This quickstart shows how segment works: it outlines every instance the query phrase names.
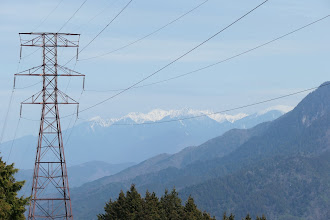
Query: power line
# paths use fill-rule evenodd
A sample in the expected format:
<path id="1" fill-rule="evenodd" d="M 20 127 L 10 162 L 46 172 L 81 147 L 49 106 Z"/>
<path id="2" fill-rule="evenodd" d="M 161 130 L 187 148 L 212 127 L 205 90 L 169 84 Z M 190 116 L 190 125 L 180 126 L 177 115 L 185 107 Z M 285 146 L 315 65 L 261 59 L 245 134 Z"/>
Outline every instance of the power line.
<path id="1" fill-rule="evenodd" d="M 130 5 L 133 0 L 130 0 L 122 9 L 107 25 L 95 36 L 92 40 L 79 51 L 80 53 L 88 47 L 100 34 L 104 32 L 109 25 L 115 20 L 116 20 L 117 17 Z"/>
<path id="2" fill-rule="evenodd" d="M 59 1 L 57 5 L 56 4 L 55 8 L 52 8 L 54 9 L 50 11 L 50 12 L 45 18 L 33 31 L 33 32 L 37 29 L 48 19 L 50 15 L 54 13 L 55 11 L 63 1 L 64 0 L 60 0 L 62 1 Z"/>
<path id="3" fill-rule="evenodd" d="M 134 41 L 111 51 L 106 53 L 91 57 L 83 59 L 79 59 L 79 61 L 81 61 L 93 59 L 108 55 L 109 54 L 116 52 L 128 47 L 141 41 L 153 35 L 169 26 L 194 11 L 199 8 L 207 2 L 210 0 L 207 0 L 205 1 L 193 8 L 187 12 L 181 15 L 175 19 L 166 24 L 152 32 Z"/>
<path id="4" fill-rule="evenodd" d="M 75 112 L 72 115 L 72 116 L 68 125 L 67 129 L 65 130 L 64 137 L 66 137 L 66 135 L 70 127 L 72 120 L 75 114 L 76 115 L 77 115 L 77 116 L 74 122 L 72 128 L 71 126 L 71 130 L 65 143 L 65 147 L 66 146 L 70 138 L 76 123 L 78 119 L 78 115 Z M 79 103 L 80 101 L 80 100 L 82 97 L 84 91 L 83 89 L 78 100 Z"/>
<path id="5" fill-rule="evenodd" d="M 288 36 L 306 28 L 312 25 L 324 20 L 329 17 L 330 17 L 330 14 L 326 16 L 321 18 L 301 27 L 278 37 L 274 38 L 274 39 L 262 44 L 245 51 L 217 62 L 200 68 L 180 75 L 163 80 L 162 80 L 147 84 L 133 87 L 134 89 L 139 88 L 150 86 L 157 84 L 162 83 L 169 81 L 186 76 L 209 68 L 228 61 L 246 54 L 253 51 L 270 44 Z M 104 91 L 96 90 L 86 90 L 84 91 L 99 92 L 111 92 L 122 91 L 125 89 L 114 89 L 110 90 L 102 90 Z"/>
<path id="6" fill-rule="evenodd" d="M 102 9 L 102 10 L 95 15 L 86 22 L 80 25 L 77 29 L 79 30 L 80 28 L 80 31 L 83 26 L 85 27 L 81 30 L 84 30 L 86 28 L 87 24 L 88 24 L 92 21 L 97 17 L 102 14 L 115 4 L 115 3 L 119 1 L 120 0 L 114 0 L 111 4 L 104 8 L 103 6 Z"/>
<path id="7" fill-rule="evenodd" d="M 27 55 L 23 56 L 21 59 L 21 60 L 25 59 L 30 56 L 37 52 L 38 51 L 42 49 L 40 48 L 37 49 Z"/>
<path id="8" fill-rule="evenodd" d="M 16 88 L 18 87 L 15 87 L 15 89 L 24 89 L 32 87 L 41 83 L 43 82 L 41 81 L 39 81 L 35 83 L 27 86 L 21 87 Z"/>
<path id="9" fill-rule="evenodd" d="M 15 90 L 13 88 L 10 96 L 10 97 L 7 111 L 5 117 L 3 125 L 1 134 L 0 139 L 0 146 L 2 145 L 3 141 L 4 135 L 6 128 L 8 120 L 8 118 L 12 102 L 14 93 Z"/>
<path id="10" fill-rule="evenodd" d="M 67 24 L 77 13 L 83 6 L 87 1 L 88 0 L 85 0 L 80 6 L 74 13 L 62 26 L 58 31 L 59 33 Z M 61 0 L 57 5 L 38 26 L 38 27 L 34 29 L 36 29 L 42 25 L 48 18 L 59 6 L 63 1 L 64 0 Z M 31 85 L 20 88 L 16 88 L 19 89 L 25 89 L 36 85 L 42 82 L 43 81 L 40 81 Z M 24 59 L 28 57 L 37 52 L 37 51 L 41 48 L 37 49 L 31 53 L 23 57 L 22 59 Z M 14 139 L 12 142 L 12 144 L 8 159 L 9 159 L 10 155 L 14 143 Z M 16 134 L 18 127 L 19 124 L 18 123 L 15 133 L 15 137 L 16 139 Z M 0 146 L 1 145 L 3 133 L 2 131 Z M 28 120 L 30 120 L 26 118 L 24 118 L 22 119 Z M 20 119 L 23 117 L 20 117 L 19 121 L 20 123 Z M 31 121 L 36 121 L 34 120 L 33 120 Z M 9 112 L 9 109 L 8 110 Z M 7 114 L 8 116 L 8 113 Z"/>
<path id="11" fill-rule="evenodd" d="M 85 47 L 77 53 L 77 55 L 73 57 L 67 62 L 63 65 L 65 66 L 69 63 L 76 57 L 78 58 L 78 55 L 85 49 L 100 35 L 112 22 L 118 18 L 121 13 L 128 7 L 133 0 L 130 0 L 114 18 L 99 32 Z M 78 60 L 76 58 L 76 61 L 74 67 L 75 69 Z M 70 80 L 67 86 L 68 87 L 70 83 Z"/>
<path id="12" fill-rule="evenodd" d="M 213 115 L 226 113 L 228 112 L 246 108 L 258 105 L 263 104 L 281 99 L 296 95 L 310 91 L 330 85 L 330 81 L 329 83 L 325 83 L 317 87 L 313 87 L 311 88 L 280 96 L 273 98 L 260 101 L 232 108 L 212 113 L 207 114 L 203 114 L 195 116 L 188 117 L 177 119 L 161 121 L 151 122 L 139 123 L 135 124 L 115 123 L 111 125 L 113 126 L 136 126 L 145 125 L 160 124 L 186 120 L 203 117 Z"/>
<path id="13" fill-rule="evenodd" d="M 12 103 L 13 98 L 15 90 L 15 87 L 13 87 L 12 90 L 10 97 L 7 111 L 5 117 L 4 122 L 1 133 L 0 140 L 0 148 L 3 142 L 4 135 L 6 128 L 8 120 L 10 110 Z M 21 63 L 21 59 L 19 59 L 16 70 L 16 75 L 19 71 L 19 70 Z"/>
<path id="14" fill-rule="evenodd" d="M 74 13 L 62 26 L 58 31 L 59 33 L 67 24 L 76 14 L 83 6 L 87 1 L 88 0 L 85 0 L 80 6 Z"/>
<path id="15" fill-rule="evenodd" d="M 260 101 L 240 106 L 212 113 L 207 114 L 203 114 L 195 116 L 188 117 L 177 119 L 162 121 L 152 122 L 136 123 L 138 124 L 115 123 L 111 125 L 113 126 L 136 126 L 145 125 L 160 124 L 187 120 L 197 118 L 204 117 L 212 115 L 227 113 L 228 112 L 246 108 L 262 104 L 286 98 L 292 96 L 300 94 L 314 90 L 320 88 L 325 87 L 330 85 L 330 82 L 326 83 L 323 83 L 322 85 L 302 90 L 273 98 Z M 33 121 L 37 121 L 37 120 L 25 118 L 22 117 L 23 119 Z M 90 121 L 87 119 L 79 118 L 79 120 Z"/>
<path id="16" fill-rule="evenodd" d="M 43 25 L 46 20 L 53 14 L 63 1 L 64 0 L 60 0 L 58 3 L 49 13 L 36 28 L 34 28 L 32 32 L 33 32 L 37 29 L 42 25 Z M 39 48 L 29 54 L 21 58 L 22 60 L 32 55 L 41 49 L 42 48 Z"/>
<path id="17" fill-rule="evenodd" d="M 32 187 L 33 176 L 32 176 L 28 179 L 30 180 L 26 182 L 28 183 L 24 184 L 25 185 L 25 189 L 23 193 L 23 196 L 25 196 L 28 189 Z"/>
<path id="18" fill-rule="evenodd" d="M 130 5 L 133 0 L 130 0 L 121 10 L 105 27 L 86 45 L 77 53 L 79 54 L 89 46 L 97 37 L 103 33 L 110 24 L 119 17 L 120 13 L 121 15 L 123 11 Z M 64 66 L 65 66 L 73 60 L 76 56 L 75 56 L 71 58 Z"/>
<path id="19" fill-rule="evenodd" d="M 7 162 L 8 164 L 11 155 L 14 144 L 16 139 L 17 133 L 19 126 L 21 118 L 19 118 L 16 128 L 14 134 L 14 136 L 11 143 L 10 151 L 8 155 Z"/>
<path id="20" fill-rule="evenodd" d="M 78 120 L 78 117 L 77 117 L 74 122 L 72 127 L 71 128 L 70 132 L 65 143 L 66 147 L 72 134 L 76 124 Z"/>
<path id="21" fill-rule="evenodd" d="M 180 56 L 163 67 L 154 72 L 146 77 L 137 82 L 125 89 L 106 99 L 91 106 L 84 109 L 78 112 L 83 112 L 102 104 L 108 101 L 109 100 L 114 98 L 131 89 L 142 82 L 150 78 L 156 74 L 160 72 L 181 59 L 201 46 L 229 28 L 260 7 L 270 0 L 265 0 L 267 1 L 264 1 L 260 4 L 242 16 L 237 19 L 233 22 L 210 37 L 191 49 Z M 66 117 L 70 116 L 71 115 L 67 115 Z"/>

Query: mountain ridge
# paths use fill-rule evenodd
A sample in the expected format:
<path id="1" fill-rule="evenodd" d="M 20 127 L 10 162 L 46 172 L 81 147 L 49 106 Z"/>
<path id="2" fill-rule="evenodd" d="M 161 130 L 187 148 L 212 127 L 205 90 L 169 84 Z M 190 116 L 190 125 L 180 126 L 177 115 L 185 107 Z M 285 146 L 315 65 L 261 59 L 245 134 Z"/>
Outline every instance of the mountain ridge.
<path id="1" fill-rule="evenodd" d="M 224 134 L 197 147 L 191 147 L 182 151 L 175 156 L 171 155 L 164 155 L 155 163 L 158 164 L 175 157 L 180 158 L 163 169 L 154 172 L 144 173 L 121 180 L 113 181 L 115 176 L 122 175 L 127 169 L 113 176 L 103 178 L 74 189 L 73 194 L 81 198 L 86 196 L 95 202 L 93 209 L 102 201 L 98 198 L 102 193 L 102 198 L 112 198 L 117 194 L 116 190 L 120 188 L 125 190 L 131 183 L 135 183 L 138 188 L 142 192 L 146 190 L 162 193 L 165 188 L 171 188 L 175 186 L 180 192 L 187 192 L 196 186 L 203 186 L 210 181 L 216 181 L 214 188 L 219 188 L 219 192 L 213 191 L 214 195 L 221 196 L 226 187 L 230 187 L 230 177 L 234 175 L 238 181 L 247 185 L 235 185 L 255 193 L 260 201 L 265 200 L 268 194 L 257 194 L 263 176 L 267 182 L 278 181 L 283 175 L 288 179 L 279 185 L 286 192 L 280 193 L 273 192 L 269 201 L 273 203 L 274 209 L 266 208 L 272 217 L 288 220 L 303 218 L 313 219 L 305 210 L 312 209 L 309 213 L 316 213 L 315 206 L 306 205 L 301 199 L 306 196 L 318 204 L 323 198 L 318 189 L 317 182 L 313 182 L 310 189 L 311 193 L 307 195 L 308 191 L 303 190 L 305 185 L 295 181 L 297 190 L 291 192 L 300 200 L 287 203 L 290 216 L 285 210 L 281 209 L 281 200 L 286 200 L 285 196 L 291 193 L 285 184 L 289 184 L 291 174 L 296 173 L 298 177 L 304 174 L 304 170 L 299 168 L 299 163 L 309 163 L 329 154 L 330 132 L 330 106 L 327 102 L 330 97 L 330 88 L 322 87 L 307 95 L 298 105 L 295 109 L 273 121 L 260 124 L 250 129 L 236 129 L 229 131 Z M 218 210 L 216 214 L 220 216 L 224 211 L 230 212 L 229 207 L 221 209 L 218 203 L 212 203 L 209 207 L 207 201 L 214 197 L 196 201 L 198 205 L 208 210 Z M 223 198 L 229 205 L 234 201 L 241 206 L 251 207 L 252 212 L 259 203 L 240 203 L 234 198 L 239 198 L 232 189 L 232 197 Z M 320 179 L 320 184 L 328 184 L 326 179 L 330 179 L 329 172 L 319 169 L 320 174 L 314 177 Z M 313 177 L 315 168 L 306 170 L 306 181 Z M 260 170 L 259 174 L 248 181 L 250 177 L 245 175 L 251 172 L 257 172 L 255 165 Z M 178 154 L 183 152 L 190 163 L 185 164 Z M 330 208 L 330 198 L 324 197 L 324 206 Z M 198 159 L 193 159 L 189 153 L 197 150 Z M 199 193 L 204 194 L 197 187 L 196 191 L 189 191 L 194 194 Z M 298 203 L 305 204 L 303 211 L 299 209 Z M 286 166 L 291 160 L 297 161 L 294 165 Z M 319 215 L 324 216 L 328 214 L 320 209 Z M 204 149 L 208 149 L 205 156 L 201 153 Z M 228 185 L 219 183 L 228 180 Z M 74 198 L 73 204 L 80 204 Z M 129 168 L 130 171 L 141 164 Z M 220 156 L 211 158 L 212 154 Z M 83 211 L 78 207 L 78 212 Z M 81 192 L 88 194 L 83 196 Z M 319 160 L 320 164 L 325 161 Z M 216 154 L 214 150 L 220 151 Z M 262 172 L 265 168 L 266 174 Z M 267 186 L 269 190 L 273 188 Z M 207 190 L 207 187 L 201 187 Z M 279 190 L 280 188 L 272 187 Z"/>
<path id="2" fill-rule="evenodd" d="M 104 123 L 98 124 L 95 122 L 85 122 L 78 125 L 73 128 L 62 132 L 70 134 L 70 141 L 66 143 L 65 150 L 66 159 L 73 165 L 81 164 L 93 160 L 98 160 L 110 163 L 140 162 L 157 155 L 161 153 L 167 153 L 172 154 L 178 152 L 188 146 L 196 146 L 233 128 L 249 128 L 261 122 L 272 120 L 282 115 L 280 111 L 273 110 L 261 115 L 255 114 L 245 117 L 232 123 L 228 121 L 220 123 L 208 117 L 203 117 L 169 123 L 149 125 L 130 126 L 104 126 Z M 17 162 L 18 168 L 28 169 L 32 169 L 34 164 L 35 152 L 35 145 L 37 142 L 37 137 L 30 136 L 17 139 L 13 148 L 11 146 L 11 142 L 6 142 L 2 144 L 2 155 L 6 158 L 12 151 L 9 163 Z M 135 123 L 132 119 L 126 117 L 125 121 L 117 123 L 126 123 L 130 124 Z M 161 120 L 167 120 L 172 116 L 166 116 Z"/>
<path id="3" fill-rule="evenodd" d="M 102 126 L 104 127 L 108 127 L 117 123 L 121 121 L 125 121 L 129 119 L 134 123 L 156 122 L 161 121 L 165 118 L 172 119 L 179 119 L 182 117 L 198 117 L 202 116 L 207 117 L 216 121 L 220 123 L 227 121 L 233 123 L 238 120 L 240 120 L 249 116 L 260 116 L 265 114 L 271 111 L 278 111 L 284 114 L 293 109 L 293 107 L 281 105 L 276 106 L 271 107 L 251 115 L 244 113 L 238 113 L 233 115 L 222 113 L 215 113 L 214 111 L 208 110 L 183 109 L 177 110 L 172 110 L 154 109 L 147 113 L 135 112 L 128 113 L 127 115 L 117 118 L 104 119 L 99 116 L 92 117 L 88 121 L 92 122 L 92 127 L 96 125 Z"/>

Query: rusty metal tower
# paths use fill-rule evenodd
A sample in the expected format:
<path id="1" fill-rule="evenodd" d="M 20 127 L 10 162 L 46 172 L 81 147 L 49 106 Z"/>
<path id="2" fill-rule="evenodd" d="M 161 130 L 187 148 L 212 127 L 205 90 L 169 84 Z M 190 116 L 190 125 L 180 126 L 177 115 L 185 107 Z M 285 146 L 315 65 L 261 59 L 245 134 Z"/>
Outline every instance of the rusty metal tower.
<path id="1" fill-rule="evenodd" d="M 77 56 L 78 54 L 79 40 L 80 34 L 58 33 L 20 33 L 21 45 L 21 52 L 23 47 L 40 47 L 42 50 L 42 65 L 15 74 L 15 80 L 17 76 L 34 76 L 42 78 L 42 90 L 24 101 L 20 104 L 38 104 L 42 106 L 38 140 L 33 177 L 30 206 L 29 207 L 28 219 L 32 220 L 39 219 L 73 219 L 70 194 L 69 189 L 68 176 L 65 157 L 60 120 L 59 105 L 66 104 L 77 105 L 77 113 L 79 103 L 72 99 L 58 88 L 58 78 L 61 76 L 80 76 L 84 77 L 84 75 L 58 64 L 58 48 L 62 47 L 73 48 L 77 48 Z"/>

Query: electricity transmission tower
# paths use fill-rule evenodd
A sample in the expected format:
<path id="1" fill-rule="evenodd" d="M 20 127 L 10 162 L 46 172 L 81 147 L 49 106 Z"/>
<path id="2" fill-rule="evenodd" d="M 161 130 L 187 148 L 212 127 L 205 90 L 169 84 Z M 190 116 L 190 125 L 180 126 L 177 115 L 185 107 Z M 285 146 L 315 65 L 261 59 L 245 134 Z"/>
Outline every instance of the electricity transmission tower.
<path id="1" fill-rule="evenodd" d="M 42 65 L 15 74 L 15 80 L 17 76 L 34 76 L 42 78 L 42 90 L 24 101 L 20 104 L 38 104 L 42 106 L 39 133 L 36 154 L 30 203 L 28 217 L 29 220 L 42 219 L 73 219 L 66 164 L 59 113 L 59 105 L 66 104 L 77 105 L 77 113 L 79 103 L 72 99 L 58 88 L 58 77 L 63 76 L 80 76 L 84 77 L 84 75 L 58 64 L 58 48 L 62 47 L 77 48 L 77 55 L 79 44 L 79 34 L 57 33 L 20 33 L 21 45 L 21 52 L 23 47 L 40 47 L 42 50 Z"/>

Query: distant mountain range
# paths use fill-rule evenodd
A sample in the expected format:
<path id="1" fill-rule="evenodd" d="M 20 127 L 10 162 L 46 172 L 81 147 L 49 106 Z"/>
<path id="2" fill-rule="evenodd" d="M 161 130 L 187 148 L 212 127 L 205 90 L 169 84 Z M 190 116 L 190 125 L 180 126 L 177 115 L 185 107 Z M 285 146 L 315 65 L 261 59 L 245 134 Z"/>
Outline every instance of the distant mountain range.
<path id="1" fill-rule="evenodd" d="M 188 147 L 175 154 L 162 154 L 128 168 L 114 175 L 102 178 L 71 190 L 72 203 L 75 216 L 79 219 L 96 219 L 96 214 L 102 212 L 105 202 L 116 197 L 121 189 L 125 190 L 134 182 L 141 193 L 146 190 L 162 193 L 165 188 L 171 188 L 175 186 L 184 200 L 190 195 L 194 197 L 198 206 L 221 219 L 223 212 L 233 212 L 239 220 L 248 212 L 253 216 L 264 214 L 270 219 L 292 220 L 297 219 L 311 219 L 325 220 L 330 219 L 330 105 L 330 87 L 324 86 L 311 93 L 293 110 L 271 122 L 265 122 L 249 129 L 233 129 L 220 136 L 212 139 L 197 147 Z"/>
<path id="2" fill-rule="evenodd" d="M 67 134 L 71 133 L 70 140 L 65 146 L 65 150 L 68 166 L 76 165 L 92 161 L 103 161 L 109 163 L 121 163 L 139 162 L 162 153 L 176 153 L 188 146 L 196 146 L 229 130 L 235 128 L 250 128 L 262 122 L 273 120 L 279 117 L 291 108 L 284 106 L 278 106 L 259 113 L 248 115 L 243 113 L 234 115 L 222 114 L 214 114 L 210 111 L 184 110 L 172 110 L 168 111 L 160 110 L 154 110 L 146 114 L 142 113 L 131 113 L 125 116 L 115 119 L 102 119 L 99 117 L 95 117 L 86 122 L 80 124 L 74 128 L 67 131 Z M 14 146 L 11 150 L 11 142 L 7 142 L 2 145 L 2 154 L 5 159 L 11 151 L 11 154 L 9 162 L 14 162 L 18 168 L 29 169 L 33 169 L 37 138 L 32 136 L 26 136 L 16 140 Z M 169 120 L 198 116 L 204 114 L 211 114 L 204 117 L 200 117 L 168 123 L 145 125 L 135 125 L 146 122 L 163 122 Z"/>

